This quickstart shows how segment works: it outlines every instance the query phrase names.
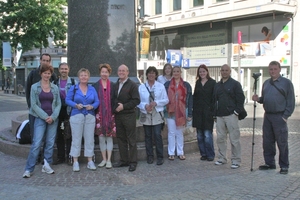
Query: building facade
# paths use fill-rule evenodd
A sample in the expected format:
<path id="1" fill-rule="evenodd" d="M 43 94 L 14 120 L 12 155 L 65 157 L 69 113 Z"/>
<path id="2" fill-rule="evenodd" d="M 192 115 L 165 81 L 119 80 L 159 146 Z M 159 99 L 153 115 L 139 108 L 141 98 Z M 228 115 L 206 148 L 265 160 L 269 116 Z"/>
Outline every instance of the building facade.
<path id="1" fill-rule="evenodd" d="M 298 14 L 297 0 L 183 0 L 137 0 L 138 9 L 137 20 L 145 23 L 140 23 L 138 29 L 142 33 L 149 32 L 149 47 L 148 51 L 143 50 L 146 41 L 140 40 L 140 46 L 139 57 L 137 67 L 140 76 L 146 67 L 154 66 L 161 70 L 166 62 L 173 62 L 172 56 L 168 56 L 168 52 L 175 50 L 181 52 L 183 67 L 187 67 L 184 71 L 184 77 L 191 85 L 195 85 L 197 68 L 200 64 L 204 64 L 208 66 L 211 77 L 219 81 L 220 77 L 220 66 L 226 63 L 232 67 L 232 76 L 241 82 L 247 100 L 251 100 L 253 93 L 253 88 L 254 78 L 252 78 L 252 73 L 259 72 L 262 74 L 258 80 L 257 92 L 260 94 L 263 82 L 269 77 L 268 69 L 267 67 L 269 62 L 275 60 L 281 63 L 282 67 L 281 71 L 282 75 L 292 80 L 294 84 L 297 103 L 300 99 L 298 97 L 300 81 L 298 77 L 300 73 L 298 67 L 300 60 L 299 39 L 295 36 L 300 30 L 300 19 Z M 241 32 L 241 40 L 239 45 L 238 36 L 238 32 Z M 268 41 L 264 40 L 268 37 Z"/>

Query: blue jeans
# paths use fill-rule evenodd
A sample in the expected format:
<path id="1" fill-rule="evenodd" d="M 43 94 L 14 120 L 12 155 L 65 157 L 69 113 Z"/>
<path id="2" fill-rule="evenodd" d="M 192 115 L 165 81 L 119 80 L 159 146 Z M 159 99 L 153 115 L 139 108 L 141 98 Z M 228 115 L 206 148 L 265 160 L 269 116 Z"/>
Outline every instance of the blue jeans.
<path id="1" fill-rule="evenodd" d="M 197 129 L 197 135 L 198 145 L 200 152 L 201 156 L 214 159 L 215 155 L 214 148 L 213 139 L 212 130 L 206 130 L 202 131 L 201 129 Z"/>
<path id="2" fill-rule="evenodd" d="M 45 137 L 44 156 L 44 157 L 49 164 L 53 163 L 52 162 L 53 149 L 55 141 L 58 122 L 58 120 L 56 120 L 51 124 L 47 124 L 44 120 L 37 117 L 35 119 L 34 125 L 34 129 L 33 142 L 31 146 L 30 152 L 28 156 L 26 165 L 25 170 L 32 172 L 33 172 L 36 162 L 40 149 L 44 137 Z"/>
<path id="3" fill-rule="evenodd" d="M 143 125 L 145 133 L 145 139 L 146 151 L 148 158 L 149 156 L 153 157 L 153 136 L 154 136 L 156 147 L 156 154 L 157 158 L 163 158 L 163 142 L 161 132 L 161 124 L 156 124 L 158 125 Z"/>

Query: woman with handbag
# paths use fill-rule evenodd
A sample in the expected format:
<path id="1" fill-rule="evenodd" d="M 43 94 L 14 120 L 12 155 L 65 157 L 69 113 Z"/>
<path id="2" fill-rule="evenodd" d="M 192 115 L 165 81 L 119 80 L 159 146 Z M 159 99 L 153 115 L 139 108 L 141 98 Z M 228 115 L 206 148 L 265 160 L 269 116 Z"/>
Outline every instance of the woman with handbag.
<path id="1" fill-rule="evenodd" d="M 95 132 L 99 137 L 99 143 L 100 149 L 102 156 L 102 162 L 97 167 L 104 167 L 104 166 L 108 169 L 112 168 L 111 158 L 113 147 L 113 137 L 116 137 L 116 131 L 115 118 L 113 113 L 114 103 L 113 93 L 114 91 L 114 84 L 109 79 L 109 75 L 111 74 L 112 70 L 109 64 L 100 64 L 99 66 L 100 80 L 93 84 L 93 86 L 96 90 L 98 94 L 98 97 L 100 101 L 100 106 L 96 110 L 96 125 Z"/>
<path id="2" fill-rule="evenodd" d="M 163 158 L 163 143 L 161 134 L 162 128 L 164 121 L 164 117 L 163 113 L 164 107 L 169 101 L 164 85 L 156 81 L 158 74 L 158 70 L 154 67 L 150 66 L 146 71 L 146 75 L 147 79 L 146 83 L 139 86 L 139 92 L 141 101 L 138 107 L 140 110 L 140 121 L 143 125 L 145 133 L 145 140 L 147 159 L 147 164 L 152 164 L 154 160 L 153 148 L 152 139 L 154 135 L 156 147 L 157 165 L 162 165 L 164 161 Z"/>
<path id="3" fill-rule="evenodd" d="M 164 84 L 168 94 L 169 102 L 167 105 L 168 119 L 167 117 L 168 133 L 168 148 L 169 160 L 174 160 L 175 154 L 175 147 L 176 149 L 177 155 L 180 160 L 185 160 L 184 151 L 183 149 L 184 145 L 184 141 L 183 132 L 184 128 L 188 122 L 191 122 L 192 118 L 192 108 L 193 104 L 192 93 L 192 89 L 189 83 L 185 81 L 181 78 L 181 67 L 175 66 L 172 70 L 173 78 L 169 81 Z"/>
<path id="4" fill-rule="evenodd" d="M 90 73 L 88 69 L 82 68 L 77 73 L 79 80 L 79 84 L 75 85 L 71 87 L 67 94 L 66 99 L 66 104 L 72 107 L 72 110 L 70 116 L 70 121 L 72 132 L 72 141 L 70 154 L 73 158 L 73 171 L 76 172 L 80 171 L 78 160 L 81 150 L 81 145 L 82 137 L 84 137 L 84 155 L 88 160 L 87 168 L 92 170 L 96 170 L 96 168 L 92 158 L 94 155 L 94 141 L 95 119 L 95 110 L 99 105 L 99 101 L 97 93 L 94 87 L 87 85 L 90 77 Z"/>
<path id="5" fill-rule="evenodd" d="M 213 114 L 214 109 L 213 96 L 214 87 L 216 83 L 216 81 L 210 77 L 208 69 L 205 64 L 201 64 L 197 70 L 196 82 L 193 97 L 193 127 L 195 127 L 197 131 L 197 137 L 198 145 L 201 157 L 200 160 L 213 161 L 215 156 L 213 138 L 213 127 L 214 123 Z"/>
<path id="6" fill-rule="evenodd" d="M 31 86 L 30 98 L 31 106 L 29 112 L 31 115 L 35 117 L 34 128 L 33 141 L 27 161 L 23 178 L 30 178 L 32 172 L 33 172 L 42 142 L 45 141 L 44 150 L 44 164 L 42 168 L 42 172 L 49 174 L 53 174 L 54 170 L 49 166 L 52 162 L 52 158 L 54 145 L 56 136 L 56 132 L 58 123 L 58 117 L 61 107 L 61 103 L 59 91 L 58 87 L 54 84 L 50 82 L 50 78 L 54 71 L 53 67 L 49 65 L 41 65 L 40 70 L 41 80 Z"/>

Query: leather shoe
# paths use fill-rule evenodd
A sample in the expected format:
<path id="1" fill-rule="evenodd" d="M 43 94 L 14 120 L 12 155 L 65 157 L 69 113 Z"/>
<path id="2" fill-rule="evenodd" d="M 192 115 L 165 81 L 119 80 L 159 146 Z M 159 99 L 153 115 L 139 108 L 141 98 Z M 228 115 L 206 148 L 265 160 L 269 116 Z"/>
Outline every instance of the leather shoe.
<path id="1" fill-rule="evenodd" d="M 263 164 L 265 165 L 260 165 L 259 168 L 259 170 L 265 170 L 272 169 L 276 169 L 276 166 L 275 165 L 271 165 Z"/>
<path id="2" fill-rule="evenodd" d="M 207 161 L 213 161 L 215 159 L 213 158 L 207 158 Z"/>
<path id="3" fill-rule="evenodd" d="M 129 167 L 129 171 L 132 172 L 136 170 L 136 165 L 132 164 L 130 164 Z"/>
<path id="4" fill-rule="evenodd" d="M 207 160 L 207 157 L 205 156 L 201 156 L 200 160 Z"/>
<path id="5" fill-rule="evenodd" d="M 114 168 L 125 167 L 129 166 L 129 164 L 128 163 L 120 162 L 116 162 L 118 163 L 114 163 L 113 166 Z"/>
<path id="6" fill-rule="evenodd" d="M 163 158 L 160 158 L 158 159 L 156 164 L 158 165 L 162 165 L 164 162 Z"/>
<path id="7" fill-rule="evenodd" d="M 288 168 L 281 168 L 280 173 L 281 174 L 288 174 Z"/>
<path id="8" fill-rule="evenodd" d="M 66 161 L 62 159 L 58 159 L 51 164 L 56 165 L 61 164 L 65 162 Z"/>
<path id="9" fill-rule="evenodd" d="M 147 161 L 148 164 L 152 164 L 154 160 L 155 159 L 151 156 L 148 156 Z"/>

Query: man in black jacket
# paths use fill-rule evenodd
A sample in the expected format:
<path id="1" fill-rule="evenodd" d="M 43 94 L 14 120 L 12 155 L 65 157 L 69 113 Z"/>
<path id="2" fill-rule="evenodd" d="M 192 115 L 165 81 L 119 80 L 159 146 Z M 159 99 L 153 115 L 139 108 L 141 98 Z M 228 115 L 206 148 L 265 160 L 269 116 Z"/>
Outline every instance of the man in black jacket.
<path id="1" fill-rule="evenodd" d="M 114 164 L 113 167 L 122 167 L 129 166 L 129 171 L 135 171 L 137 164 L 137 155 L 136 132 L 136 113 L 135 111 L 136 107 L 140 102 L 140 98 L 137 84 L 128 78 L 129 70 L 127 66 L 123 64 L 118 69 L 118 74 L 119 78 L 116 84 L 116 88 L 114 94 L 116 108 L 115 109 L 115 114 L 116 132 L 119 150 L 120 156 L 120 162 Z"/>
<path id="2" fill-rule="evenodd" d="M 229 134 L 231 145 L 231 168 L 234 169 L 240 167 L 241 159 L 240 133 L 239 129 L 238 118 L 239 113 L 243 110 L 243 106 L 245 99 L 245 97 L 240 83 L 235 80 L 231 78 L 231 69 L 228 64 L 224 64 L 221 68 L 221 74 L 222 78 L 220 82 L 217 83 L 214 89 L 215 112 L 216 120 L 217 138 L 218 152 L 219 150 L 218 160 L 214 163 L 217 165 L 221 165 L 227 163 L 226 153 L 227 147 L 227 134 Z"/>
<path id="3" fill-rule="evenodd" d="M 50 65 L 51 61 L 51 57 L 50 54 L 44 53 L 43 53 L 40 58 L 40 65 L 37 69 L 32 70 L 29 74 L 27 78 L 27 82 L 25 91 L 26 95 L 26 99 L 29 110 L 31 106 L 30 102 L 30 98 L 31 86 L 41 80 L 40 70 L 40 66 L 42 65 Z M 35 118 L 34 116 L 29 114 L 29 118 L 30 130 L 31 138 L 33 138 L 34 130 L 34 124 Z M 56 80 L 56 76 L 54 72 L 51 77 L 50 81 Z"/>

